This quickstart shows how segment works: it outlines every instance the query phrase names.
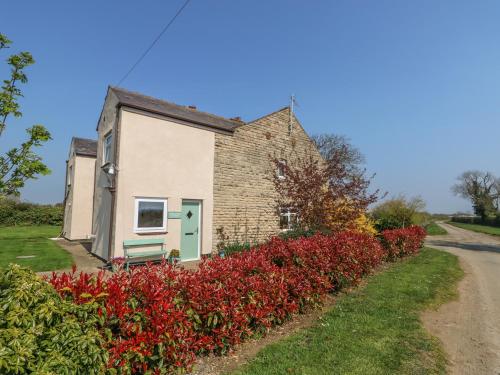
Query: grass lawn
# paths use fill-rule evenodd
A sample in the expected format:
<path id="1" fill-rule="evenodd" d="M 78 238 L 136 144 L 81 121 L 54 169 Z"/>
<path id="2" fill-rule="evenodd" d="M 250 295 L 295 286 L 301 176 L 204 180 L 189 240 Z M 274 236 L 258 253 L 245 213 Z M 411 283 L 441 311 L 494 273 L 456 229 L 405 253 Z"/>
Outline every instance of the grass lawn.
<path id="1" fill-rule="evenodd" d="M 477 224 L 455 223 L 457 222 L 448 222 L 448 224 L 464 229 L 487 234 L 500 236 L 500 228 L 496 227 L 489 226 Z"/>
<path id="2" fill-rule="evenodd" d="M 427 232 L 428 235 L 446 235 L 447 233 L 447 231 L 443 228 L 434 222 L 431 222 L 431 223 L 425 226 L 425 228 Z"/>
<path id="3" fill-rule="evenodd" d="M 445 358 L 440 345 L 436 339 L 429 336 L 420 323 L 419 316 L 420 312 L 428 308 L 436 306 L 456 296 L 456 283 L 463 276 L 457 258 L 451 254 L 432 249 L 426 248 L 418 256 L 391 266 L 386 270 L 370 277 L 365 286 L 339 297 L 337 304 L 313 326 L 261 350 L 255 359 L 234 373 L 241 375 L 260 374 L 301 374 L 305 375 L 336 374 L 434 374 L 445 373 Z"/>
<path id="4" fill-rule="evenodd" d="M 72 258 L 70 254 L 61 248 L 53 241 L 47 238 L 56 237 L 60 231 L 60 227 L 56 226 L 27 226 L 25 227 L 0 227 L 0 268 L 5 268 L 10 263 L 16 263 L 30 268 L 36 271 L 47 271 L 68 268 L 72 266 Z M 27 256 L 36 254 L 36 258 L 16 259 L 17 256 Z"/>

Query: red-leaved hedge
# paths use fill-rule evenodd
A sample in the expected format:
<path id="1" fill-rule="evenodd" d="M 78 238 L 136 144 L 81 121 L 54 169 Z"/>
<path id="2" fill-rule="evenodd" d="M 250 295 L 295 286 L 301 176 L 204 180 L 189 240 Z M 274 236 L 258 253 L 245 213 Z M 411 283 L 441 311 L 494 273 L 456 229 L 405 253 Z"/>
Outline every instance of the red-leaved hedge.
<path id="1" fill-rule="evenodd" d="M 385 249 L 387 260 L 393 260 L 397 258 L 416 253 L 422 246 L 426 235 L 425 229 L 419 226 L 409 226 L 411 227 L 396 229 L 386 230 L 381 233 L 382 243 Z"/>
<path id="2" fill-rule="evenodd" d="M 197 354 L 209 352 L 223 353 L 246 338 L 267 332 L 269 328 L 283 323 L 295 314 L 319 303 L 327 293 L 357 282 L 385 259 L 392 259 L 413 253 L 421 246 L 425 232 L 417 227 L 382 233 L 382 243 L 372 236 L 351 232 L 345 232 L 329 236 L 318 234 L 311 237 L 287 241 L 276 238 L 265 244 L 227 258 L 204 259 L 197 271 L 192 272 L 167 264 L 134 267 L 128 272 L 121 270 L 104 279 L 103 273 L 97 276 L 76 272 L 54 275 L 49 280 L 61 295 L 79 304 L 92 300 L 102 301 L 101 314 L 105 314 L 105 324 L 99 328 L 106 339 L 110 357 L 108 365 L 122 373 L 143 373 L 149 370 L 158 373 L 188 370 L 194 361 Z"/>

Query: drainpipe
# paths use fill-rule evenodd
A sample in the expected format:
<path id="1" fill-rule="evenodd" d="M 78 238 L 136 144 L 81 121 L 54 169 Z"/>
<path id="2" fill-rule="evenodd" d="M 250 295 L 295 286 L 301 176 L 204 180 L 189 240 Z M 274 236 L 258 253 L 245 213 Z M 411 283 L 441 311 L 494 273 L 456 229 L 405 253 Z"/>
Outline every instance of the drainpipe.
<path id="1" fill-rule="evenodd" d="M 62 226 L 61 231 L 58 237 L 62 237 L 64 238 L 66 233 L 65 230 L 66 207 L 67 202 L 67 198 L 69 194 L 68 183 L 68 164 L 69 160 L 66 160 L 66 164 L 65 179 L 64 184 L 65 182 L 65 189 L 63 203 L 63 209 Z"/>
<path id="2" fill-rule="evenodd" d="M 108 245 L 109 252 L 108 257 L 108 262 L 114 258 L 114 242 L 115 224 L 116 202 L 116 194 L 118 178 L 118 162 L 119 154 L 118 149 L 120 133 L 121 115 L 121 111 L 118 105 L 114 128 L 113 147 L 113 161 L 115 168 L 115 174 L 112 178 L 112 185 L 109 189 L 111 196 L 111 206 Z"/>
<path id="3" fill-rule="evenodd" d="M 95 232 L 96 232 L 94 227 L 95 223 L 94 215 L 95 213 L 95 206 L 96 192 L 96 188 L 98 172 L 97 155 L 96 156 L 96 157 L 94 165 L 94 180 L 93 178 L 94 183 L 93 187 L 92 204 L 92 214 L 91 229 L 90 238 L 91 238 L 93 242 L 95 237 Z M 89 252 L 92 252 L 92 248 L 91 251 Z"/>
<path id="4" fill-rule="evenodd" d="M 113 241 L 114 240 L 113 236 L 115 208 L 115 203 L 116 201 L 115 197 L 116 189 L 115 187 L 111 187 L 110 186 L 109 191 L 111 195 L 111 203 L 110 222 L 109 226 L 108 243 L 108 251 L 109 249 L 108 258 L 108 263 L 112 260 L 114 256 L 114 252 Z"/>

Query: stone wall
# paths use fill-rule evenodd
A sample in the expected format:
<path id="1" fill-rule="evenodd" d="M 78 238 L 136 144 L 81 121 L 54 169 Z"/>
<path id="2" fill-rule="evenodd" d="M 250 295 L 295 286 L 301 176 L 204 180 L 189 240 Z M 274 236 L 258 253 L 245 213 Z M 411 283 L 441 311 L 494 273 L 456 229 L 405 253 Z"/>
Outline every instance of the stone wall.
<path id="1" fill-rule="evenodd" d="M 290 125 L 290 111 L 287 107 L 239 127 L 232 136 L 220 134 L 216 134 L 215 143 L 214 180 L 213 247 L 217 245 L 219 239 L 216 232 L 218 228 L 223 227 L 226 234 L 230 236 L 230 241 L 247 242 L 261 242 L 280 232 L 278 211 L 276 203 L 276 194 L 271 175 L 276 172 L 271 160 L 275 158 L 285 159 L 290 164 L 295 158 L 307 156 L 318 151 L 294 115 Z"/>

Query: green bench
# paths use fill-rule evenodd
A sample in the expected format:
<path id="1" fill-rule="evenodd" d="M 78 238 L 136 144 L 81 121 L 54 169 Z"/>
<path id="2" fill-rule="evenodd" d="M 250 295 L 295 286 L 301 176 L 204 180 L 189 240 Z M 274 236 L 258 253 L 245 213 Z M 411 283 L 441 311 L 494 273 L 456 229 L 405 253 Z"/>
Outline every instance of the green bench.
<path id="1" fill-rule="evenodd" d="M 124 255 L 126 263 L 126 270 L 130 269 L 129 268 L 129 264 L 134 258 L 155 257 L 161 256 L 161 258 L 165 258 L 168 252 L 164 247 L 165 243 L 164 239 L 149 239 L 127 240 L 123 240 Z M 158 246 L 161 248 L 154 250 L 142 251 L 134 252 L 129 250 L 138 247 L 146 247 L 150 247 L 154 246 Z"/>

